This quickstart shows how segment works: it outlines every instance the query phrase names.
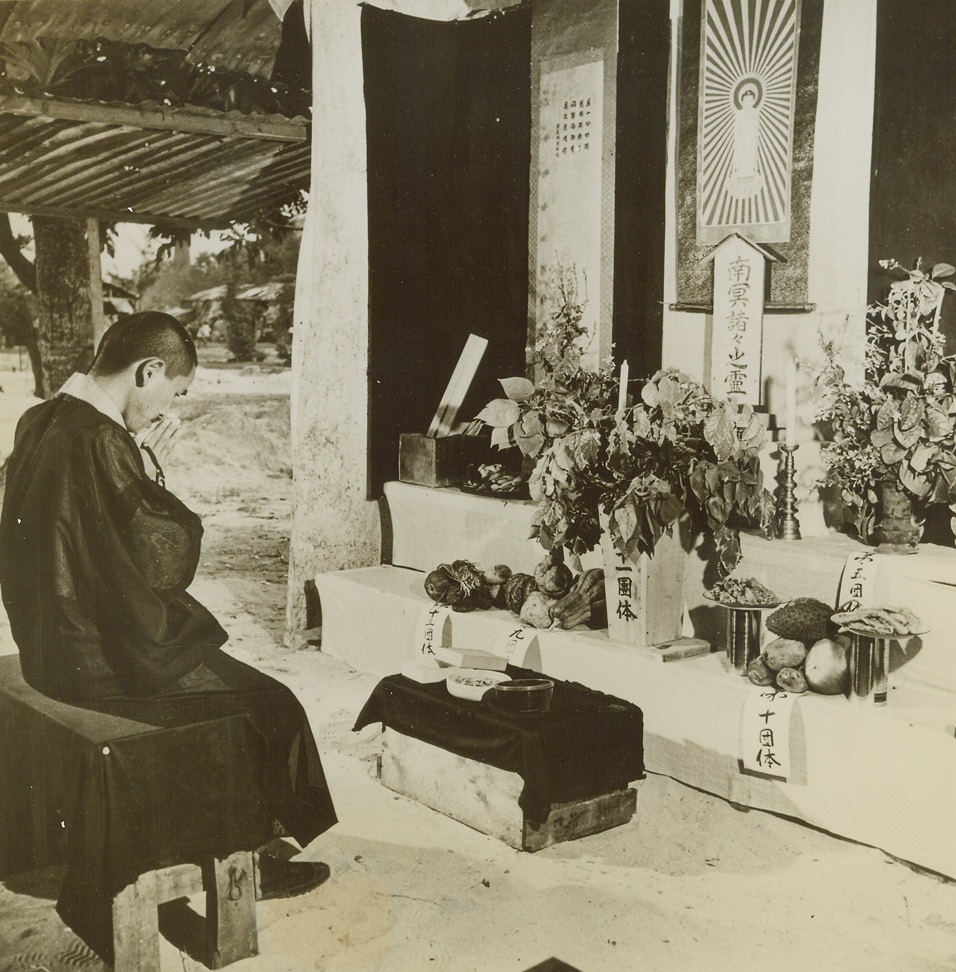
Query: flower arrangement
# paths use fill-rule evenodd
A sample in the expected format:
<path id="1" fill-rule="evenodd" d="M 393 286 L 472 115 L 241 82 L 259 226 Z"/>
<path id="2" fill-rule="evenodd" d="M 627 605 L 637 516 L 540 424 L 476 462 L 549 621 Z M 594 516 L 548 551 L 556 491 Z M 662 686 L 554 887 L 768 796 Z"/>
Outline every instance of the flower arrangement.
<path id="1" fill-rule="evenodd" d="M 596 547 L 602 534 L 600 511 L 607 515 L 609 532 L 616 548 L 627 555 L 652 554 L 660 537 L 688 513 L 696 530 L 707 529 L 714 537 L 718 573 L 728 574 L 740 559 L 739 528 L 758 524 L 768 531 L 772 520 L 772 497 L 764 486 L 758 455 L 767 438 L 764 425 L 752 408 L 713 398 L 700 383 L 674 369 L 661 370 L 643 384 L 637 402 L 629 402 L 609 363 L 596 372 L 581 367 L 582 344 L 588 331 L 580 325 L 584 310 L 565 274 L 558 273 L 557 306 L 534 349 L 541 375 L 537 384 L 521 377 L 501 380 L 507 397 L 490 403 L 477 417 L 493 427 L 492 441 L 501 448 L 516 445 L 536 462 L 528 487 L 539 508 L 534 516 L 534 534 L 545 549 L 563 547 L 576 556 Z"/>
<path id="2" fill-rule="evenodd" d="M 817 415 L 830 440 L 823 450 L 827 470 L 821 485 L 839 488 L 851 525 L 865 542 L 873 538 L 880 484 L 889 481 L 912 500 L 916 521 L 924 519 L 928 507 L 945 503 L 956 513 L 956 357 L 944 355 L 944 339 L 939 330 L 939 315 L 945 289 L 956 290 L 956 285 L 945 279 L 956 272 L 950 264 L 937 264 L 926 272 L 918 260 L 915 268 L 907 271 L 895 260 L 883 260 L 880 266 L 906 275 L 892 284 L 885 299 L 868 307 L 864 378 L 858 383 L 849 382 L 838 361 L 833 343 L 822 341 L 826 365 L 814 379 L 821 404 Z"/>
<path id="3" fill-rule="evenodd" d="M 606 408 L 612 401 L 617 386 L 610 361 L 597 371 L 585 370 L 581 362 L 590 342 L 590 334 L 583 322 L 586 296 L 580 296 L 576 268 L 557 267 L 551 274 L 551 306 L 548 321 L 537 338 L 532 350 L 531 363 L 536 382 L 524 377 L 513 377 L 499 380 L 507 397 L 490 402 L 475 418 L 492 427 L 491 444 L 500 449 L 518 446 L 524 456 L 534 459 L 556 438 L 582 423 L 591 408 Z"/>

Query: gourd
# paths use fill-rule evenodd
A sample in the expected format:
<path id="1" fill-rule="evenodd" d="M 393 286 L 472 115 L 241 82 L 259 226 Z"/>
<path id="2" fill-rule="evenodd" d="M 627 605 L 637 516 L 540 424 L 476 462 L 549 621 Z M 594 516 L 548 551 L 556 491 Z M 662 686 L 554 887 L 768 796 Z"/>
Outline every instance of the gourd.
<path id="1" fill-rule="evenodd" d="M 534 571 L 534 579 L 538 589 L 549 597 L 560 598 L 564 596 L 572 586 L 574 578 L 572 571 L 563 561 L 562 548 L 553 548 L 536 567 Z"/>
<path id="2" fill-rule="evenodd" d="M 490 570 L 484 570 L 484 576 L 485 582 L 488 588 L 492 605 L 499 608 L 507 607 L 505 600 L 505 584 L 512 575 L 511 567 L 499 563 Z"/>
<path id="3" fill-rule="evenodd" d="M 506 607 L 516 615 L 520 615 L 521 609 L 528 595 L 536 589 L 536 584 L 533 577 L 525 573 L 514 573 L 505 583 L 503 587 L 503 594 Z"/>
<path id="4" fill-rule="evenodd" d="M 551 616 L 555 626 L 568 630 L 580 624 L 596 623 L 600 626 L 606 625 L 607 619 L 603 569 L 593 568 L 581 573 L 564 596 L 557 600 L 551 609 Z"/>
<path id="5" fill-rule="evenodd" d="M 521 621 L 536 628 L 549 628 L 552 623 L 551 610 L 556 600 L 537 590 L 531 592 L 524 601 L 519 616 Z"/>

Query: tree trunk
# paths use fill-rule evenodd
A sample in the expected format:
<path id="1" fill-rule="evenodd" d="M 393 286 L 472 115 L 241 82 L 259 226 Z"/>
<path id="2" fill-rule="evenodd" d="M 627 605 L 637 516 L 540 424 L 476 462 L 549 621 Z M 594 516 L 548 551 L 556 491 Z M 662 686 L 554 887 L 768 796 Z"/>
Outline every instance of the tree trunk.
<path id="1" fill-rule="evenodd" d="M 41 361 L 41 378 L 37 392 L 43 397 L 51 397 L 75 370 L 85 371 L 93 358 L 93 319 L 90 292 L 90 260 L 85 219 L 33 216 L 32 220 L 36 253 L 38 321 L 38 345 Z"/>

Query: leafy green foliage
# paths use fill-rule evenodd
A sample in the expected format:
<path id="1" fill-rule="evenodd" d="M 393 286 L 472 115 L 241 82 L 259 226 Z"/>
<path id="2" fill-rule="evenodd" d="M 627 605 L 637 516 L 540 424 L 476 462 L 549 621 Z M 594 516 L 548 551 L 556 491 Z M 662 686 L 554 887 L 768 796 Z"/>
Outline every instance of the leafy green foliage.
<path id="1" fill-rule="evenodd" d="M 608 514 L 610 535 L 616 547 L 630 556 L 642 553 L 652 554 L 659 539 L 687 513 L 697 530 L 707 529 L 714 538 L 719 573 L 729 573 L 740 559 L 739 528 L 746 526 L 770 527 L 773 500 L 764 486 L 758 455 L 765 440 L 764 426 L 751 408 L 712 398 L 702 385 L 678 371 L 669 369 L 658 372 L 643 386 L 640 402 L 619 412 L 608 403 L 583 409 L 584 424 L 553 440 L 540 456 L 529 486 L 540 507 L 535 519 L 538 537 L 544 546 L 564 545 L 577 555 L 594 547 L 600 537 L 599 508 Z"/>
<path id="2" fill-rule="evenodd" d="M 770 529 L 773 501 L 764 484 L 758 458 L 767 433 L 752 408 L 712 398 L 702 385 L 676 370 L 661 370 L 643 385 L 639 401 L 619 410 L 618 382 L 610 363 L 594 372 L 580 366 L 588 331 L 581 323 L 585 303 L 579 299 L 573 271 L 554 273 L 555 310 L 535 345 L 535 358 L 541 374 L 536 384 L 520 377 L 501 381 L 507 397 L 490 403 L 477 417 L 492 427 L 492 442 L 500 448 L 517 447 L 537 461 L 528 487 L 539 506 L 532 530 L 546 550 L 562 546 L 576 556 L 596 547 L 602 534 L 600 510 L 608 516 L 610 534 L 616 547 L 629 555 L 653 552 L 657 541 L 687 513 L 698 530 L 707 529 L 714 535 L 718 572 L 729 573 L 740 559 L 739 528 L 755 524 Z"/>
<path id="3" fill-rule="evenodd" d="M 877 483 L 892 478 L 913 499 L 916 517 L 922 519 L 930 505 L 946 504 L 956 513 L 956 356 L 944 356 L 944 339 L 937 326 L 945 289 L 956 290 L 956 285 L 944 279 L 956 273 L 956 268 L 942 263 L 925 272 L 918 261 L 916 267 L 891 286 L 885 300 L 869 307 L 864 382 L 851 384 L 837 361 L 834 344 L 823 342 L 826 364 L 816 380 L 821 400 L 819 418 L 829 430 L 830 441 L 823 454 L 828 468 L 822 484 L 838 486 L 854 527 L 863 539 L 871 538 L 877 502 Z M 880 262 L 888 270 L 903 270 L 894 259 Z"/>

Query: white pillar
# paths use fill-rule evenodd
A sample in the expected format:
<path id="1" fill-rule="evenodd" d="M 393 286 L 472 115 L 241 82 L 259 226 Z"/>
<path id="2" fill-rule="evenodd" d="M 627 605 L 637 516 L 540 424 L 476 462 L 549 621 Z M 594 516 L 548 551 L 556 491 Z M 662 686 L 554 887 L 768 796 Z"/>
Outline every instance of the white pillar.
<path id="1" fill-rule="evenodd" d="M 366 132 L 359 5 L 352 0 L 310 0 L 313 62 L 312 172 L 309 209 L 298 266 L 294 327 L 292 413 L 293 507 L 287 623 L 292 632 L 314 624 L 318 620 L 307 613 L 306 589 L 318 572 L 375 564 L 380 561 L 379 505 L 367 499 L 368 413 L 368 234 Z"/>

